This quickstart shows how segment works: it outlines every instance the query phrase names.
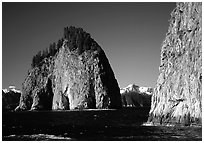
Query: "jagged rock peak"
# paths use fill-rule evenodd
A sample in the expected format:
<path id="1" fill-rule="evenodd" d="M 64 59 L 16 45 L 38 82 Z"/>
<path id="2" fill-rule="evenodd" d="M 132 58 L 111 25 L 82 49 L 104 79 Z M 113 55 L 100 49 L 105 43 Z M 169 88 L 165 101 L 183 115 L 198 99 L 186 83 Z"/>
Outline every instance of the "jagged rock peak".
<path id="1" fill-rule="evenodd" d="M 118 84 L 105 53 L 99 45 L 91 38 L 90 34 L 87 33 L 80 28 L 70 27 L 66 27 L 64 30 L 64 36 L 57 46 L 51 46 L 51 50 L 42 56 L 37 56 L 36 61 L 33 65 L 29 71 L 27 76 L 23 84 L 22 90 L 22 94 L 19 106 L 17 109 L 24 110 L 65 110 L 74 109 L 95 108 L 99 109 L 104 108 L 118 108 L 122 107 L 121 102 L 120 92 Z M 40 64 L 37 63 L 40 61 Z"/>
<path id="2" fill-rule="evenodd" d="M 194 123 L 198 124 L 201 123 L 202 117 L 202 26 L 202 2 L 186 2 L 184 3 L 177 3 L 175 8 L 171 14 L 170 24 L 169 27 L 168 32 L 162 46 L 161 55 L 161 63 L 159 69 L 159 75 L 156 87 L 153 94 L 151 106 L 150 115 L 149 121 L 156 123 L 157 122 L 161 124 L 168 124 L 168 123 L 189 125 Z"/>

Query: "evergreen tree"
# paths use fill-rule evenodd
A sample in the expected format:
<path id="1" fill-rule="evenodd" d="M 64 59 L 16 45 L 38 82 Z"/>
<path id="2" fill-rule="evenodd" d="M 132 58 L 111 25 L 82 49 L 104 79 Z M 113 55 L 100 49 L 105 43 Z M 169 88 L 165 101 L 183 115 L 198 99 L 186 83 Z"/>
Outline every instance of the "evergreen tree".
<path id="1" fill-rule="evenodd" d="M 62 47 L 64 39 L 66 39 L 68 42 L 68 47 L 70 51 L 73 51 L 77 49 L 77 51 L 78 55 L 82 54 L 85 50 L 89 50 L 94 46 L 90 44 L 93 44 L 92 39 L 89 33 L 87 33 L 81 28 L 76 28 L 72 26 L 68 27 L 65 27 L 64 30 L 63 38 L 59 39 L 57 43 L 51 43 L 49 47 L 42 51 L 40 51 L 34 56 L 33 56 L 31 65 L 32 67 L 39 66 L 40 66 L 40 63 L 44 60 L 42 59 L 48 58 L 52 56 L 56 56 L 54 55 L 59 51 L 60 47 Z M 94 50 L 93 48 L 92 50 Z"/>

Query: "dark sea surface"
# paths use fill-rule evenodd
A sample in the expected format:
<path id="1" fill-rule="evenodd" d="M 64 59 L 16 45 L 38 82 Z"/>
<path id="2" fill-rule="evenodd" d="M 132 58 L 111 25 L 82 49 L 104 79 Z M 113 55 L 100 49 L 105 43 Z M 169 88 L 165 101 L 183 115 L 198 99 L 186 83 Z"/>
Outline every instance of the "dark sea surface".
<path id="1" fill-rule="evenodd" d="M 58 111 L 35 111 L 13 112 L 2 112 L 2 141 L 11 140 L 9 141 L 17 140 L 15 141 L 28 140 L 37 141 L 44 140 L 68 140 L 87 141 L 91 140 L 100 141 L 117 141 L 124 140 L 147 141 L 154 140 L 172 141 L 176 141 L 180 140 L 187 141 L 202 141 L 202 126 L 190 126 L 186 127 L 178 126 L 160 126 L 144 125 L 148 118 L 149 108 L 124 108 L 117 110 L 90 110 Z"/>

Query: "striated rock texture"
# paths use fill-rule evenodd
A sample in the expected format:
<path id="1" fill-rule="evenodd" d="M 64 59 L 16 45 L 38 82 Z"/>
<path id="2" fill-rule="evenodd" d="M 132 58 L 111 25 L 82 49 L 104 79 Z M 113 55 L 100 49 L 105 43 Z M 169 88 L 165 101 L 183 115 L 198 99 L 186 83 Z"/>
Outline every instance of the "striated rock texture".
<path id="1" fill-rule="evenodd" d="M 118 108 L 122 107 L 121 102 L 120 92 L 117 81 L 112 70 L 107 58 L 104 52 L 98 44 L 91 38 L 90 34 L 87 33 L 80 28 L 70 27 L 64 28 L 64 36 L 62 44 L 55 54 L 50 54 L 53 56 L 48 56 L 40 61 L 40 63 L 33 63 L 34 67 L 29 70 L 28 75 L 25 80 L 23 84 L 22 90 L 22 94 L 19 106 L 16 110 L 58 110 L 81 109 L 98 108 L 96 109 L 111 108 Z M 35 61 L 38 61 L 38 58 L 35 58 Z"/>
<path id="2" fill-rule="evenodd" d="M 134 84 L 131 84 L 126 87 L 121 89 L 120 90 L 122 102 L 122 106 L 125 107 L 150 107 L 151 105 L 151 101 L 152 93 L 153 89 L 150 87 L 140 87 Z"/>
<path id="3" fill-rule="evenodd" d="M 202 115 L 202 44 L 202 3 L 194 3 L 177 3 L 176 7 L 171 14 L 170 25 L 164 41 L 162 46 L 161 55 L 161 64 L 159 69 L 160 73 L 158 78 L 156 87 L 153 94 L 151 106 L 150 115 L 149 121 L 156 122 L 163 124 L 172 123 L 188 125 L 196 123 L 198 124 L 201 123 Z"/>

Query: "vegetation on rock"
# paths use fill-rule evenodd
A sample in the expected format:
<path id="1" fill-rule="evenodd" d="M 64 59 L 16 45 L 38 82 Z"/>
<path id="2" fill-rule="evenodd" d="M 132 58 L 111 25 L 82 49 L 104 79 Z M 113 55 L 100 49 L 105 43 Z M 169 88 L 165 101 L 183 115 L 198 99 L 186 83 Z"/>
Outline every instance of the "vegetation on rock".
<path id="1" fill-rule="evenodd" d="M 87 33 L 80 28 L 71 27 L 64 28 L 64 37 L 55 44 L 51 44 L 50 49 L 38 53 L 35 57 L 34 55 L 32 66 L 23 84 L 22 93 L 19 106 L 16 110 L 66 110 L 73 109 L 96 108 L 121 108 L 121 99 L 118 84 L 107 58 L 104 52 L 98 44 L 91 38 L 90 34 Z"/>

